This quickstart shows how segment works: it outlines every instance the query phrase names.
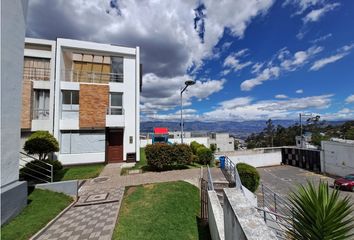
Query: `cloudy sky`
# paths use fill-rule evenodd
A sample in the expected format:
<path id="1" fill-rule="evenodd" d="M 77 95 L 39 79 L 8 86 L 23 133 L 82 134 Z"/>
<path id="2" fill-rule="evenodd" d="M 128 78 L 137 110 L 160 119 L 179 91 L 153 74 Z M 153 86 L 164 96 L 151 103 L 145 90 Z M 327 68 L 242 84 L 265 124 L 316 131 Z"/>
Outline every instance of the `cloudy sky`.
<path id="1" fill-rule="evenodd" d="M 350 0 L 339 1 L 315 0 L 226 0 L 220 1 L 208 0 L 67 0 L 29 0 L 27 36 L 48 39 L 67 38 L 141 47 L 141 60 L 144 66 L 143 89 L 141 96 L 141 112 L 143 120 L 176 120 L 180 114 L 179 93 L 186 80 L 192 79 L 197 82 L 184 94 L 185 117 L 189 119 L 209 121 L 234 120 L 295 119 L 300 111 L 319 114 L 326 120 L 343 119 L 354 119 L 354 2 Z"/>

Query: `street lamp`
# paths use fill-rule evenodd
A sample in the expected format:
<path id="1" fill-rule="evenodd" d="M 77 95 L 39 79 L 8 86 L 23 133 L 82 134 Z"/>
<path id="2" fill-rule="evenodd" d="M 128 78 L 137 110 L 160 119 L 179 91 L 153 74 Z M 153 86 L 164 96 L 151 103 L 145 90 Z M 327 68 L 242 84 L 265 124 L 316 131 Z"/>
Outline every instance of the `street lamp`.
<path id="1" fill-rule="evenodd" d="M 185 81 L 185 87 L 181 90 L 180 94 L 181 108 L 181 142 L 183 145 L 183 106 L 182 95 L 184 91 L 188 88 L 188 86 L 194 85 L 196 82 L 192 80 L 189 80 Z"/>

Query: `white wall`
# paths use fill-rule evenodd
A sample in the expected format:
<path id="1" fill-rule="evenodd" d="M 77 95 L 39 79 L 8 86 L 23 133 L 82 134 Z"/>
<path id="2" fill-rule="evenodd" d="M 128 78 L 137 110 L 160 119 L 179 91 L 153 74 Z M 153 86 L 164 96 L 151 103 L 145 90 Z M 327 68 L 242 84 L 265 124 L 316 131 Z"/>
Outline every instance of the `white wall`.
<path id="1" fill-rule="evenodd" d="M 265 153 L 241 155 L 228 156 L 231 160 L 233 162 L 236 164 L 240 162 L 246 163 L 252 166 L 257 167 L 262 167 L 280 165 L 282 160 L 281 152 L 279 151 L 280 152 Z"/>
<path id="2" fill-rule="evenodd" d="M 338 176 L 344 176 L 348 174 L 354 173 L 354 144 L 337 142 L 331 141 L 321 141 L 322 148 L 321 159 L 321 171 L 330 174 Z"/>
<path id="3" fill-rule="evenodd" d="M 27 7 L 27 1 L 21 1 L 5 0 L 1 2 L 1 49 L 1 109 L 1 150 L 1 187 L 17 181 L 19 177 L 19 160 L 20 132 L 20 125 L 22 90 L 23 68 L 24 39 L 25 35 L 25 22 Z"/>
<path id="4" fill-rule="evenodd" d="M 224 217 L 223 210 L 216 192 L 214 191 L 208 191 L 208 223 L 210 231 L 211 239 L 214 240 L 223 240 L 225 239 L 224 234 Z"/>
<path id="5" fill-rule="evenodd" d="M 103 152 L 99 153 L 93 153 L 73 154 L 58 154 L 58 160 L 64 165 L 75 165 L 91 163 L 101 163 L 105 162 L 105 153 Z"/>

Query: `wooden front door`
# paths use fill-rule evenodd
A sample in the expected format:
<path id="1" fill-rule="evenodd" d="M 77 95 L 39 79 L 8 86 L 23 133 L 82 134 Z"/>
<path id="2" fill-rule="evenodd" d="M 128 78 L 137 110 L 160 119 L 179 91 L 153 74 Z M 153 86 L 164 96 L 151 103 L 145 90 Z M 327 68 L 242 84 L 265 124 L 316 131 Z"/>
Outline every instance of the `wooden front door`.
<path id="1" fill-rule="evenodd" d="M 108 163 L 112 163 L 123 162 L 123 130 L 115 130 L 110 129 L 109 131 L 108 129 L 108 138 L 107 157 L 107 161 Z"/>

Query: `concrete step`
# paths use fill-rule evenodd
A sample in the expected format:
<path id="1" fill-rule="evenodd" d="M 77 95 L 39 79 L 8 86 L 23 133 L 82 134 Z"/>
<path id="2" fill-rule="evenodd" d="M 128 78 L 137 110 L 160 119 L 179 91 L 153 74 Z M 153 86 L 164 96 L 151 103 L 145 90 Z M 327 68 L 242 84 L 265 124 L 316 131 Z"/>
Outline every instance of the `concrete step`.
<path id="1" fill-rule="evenodd" d="M 214 189 L 219 189 L 228 188 L 229 186 L 229 182 L 227 181 L 214 181 L 213 183 Z"/>

